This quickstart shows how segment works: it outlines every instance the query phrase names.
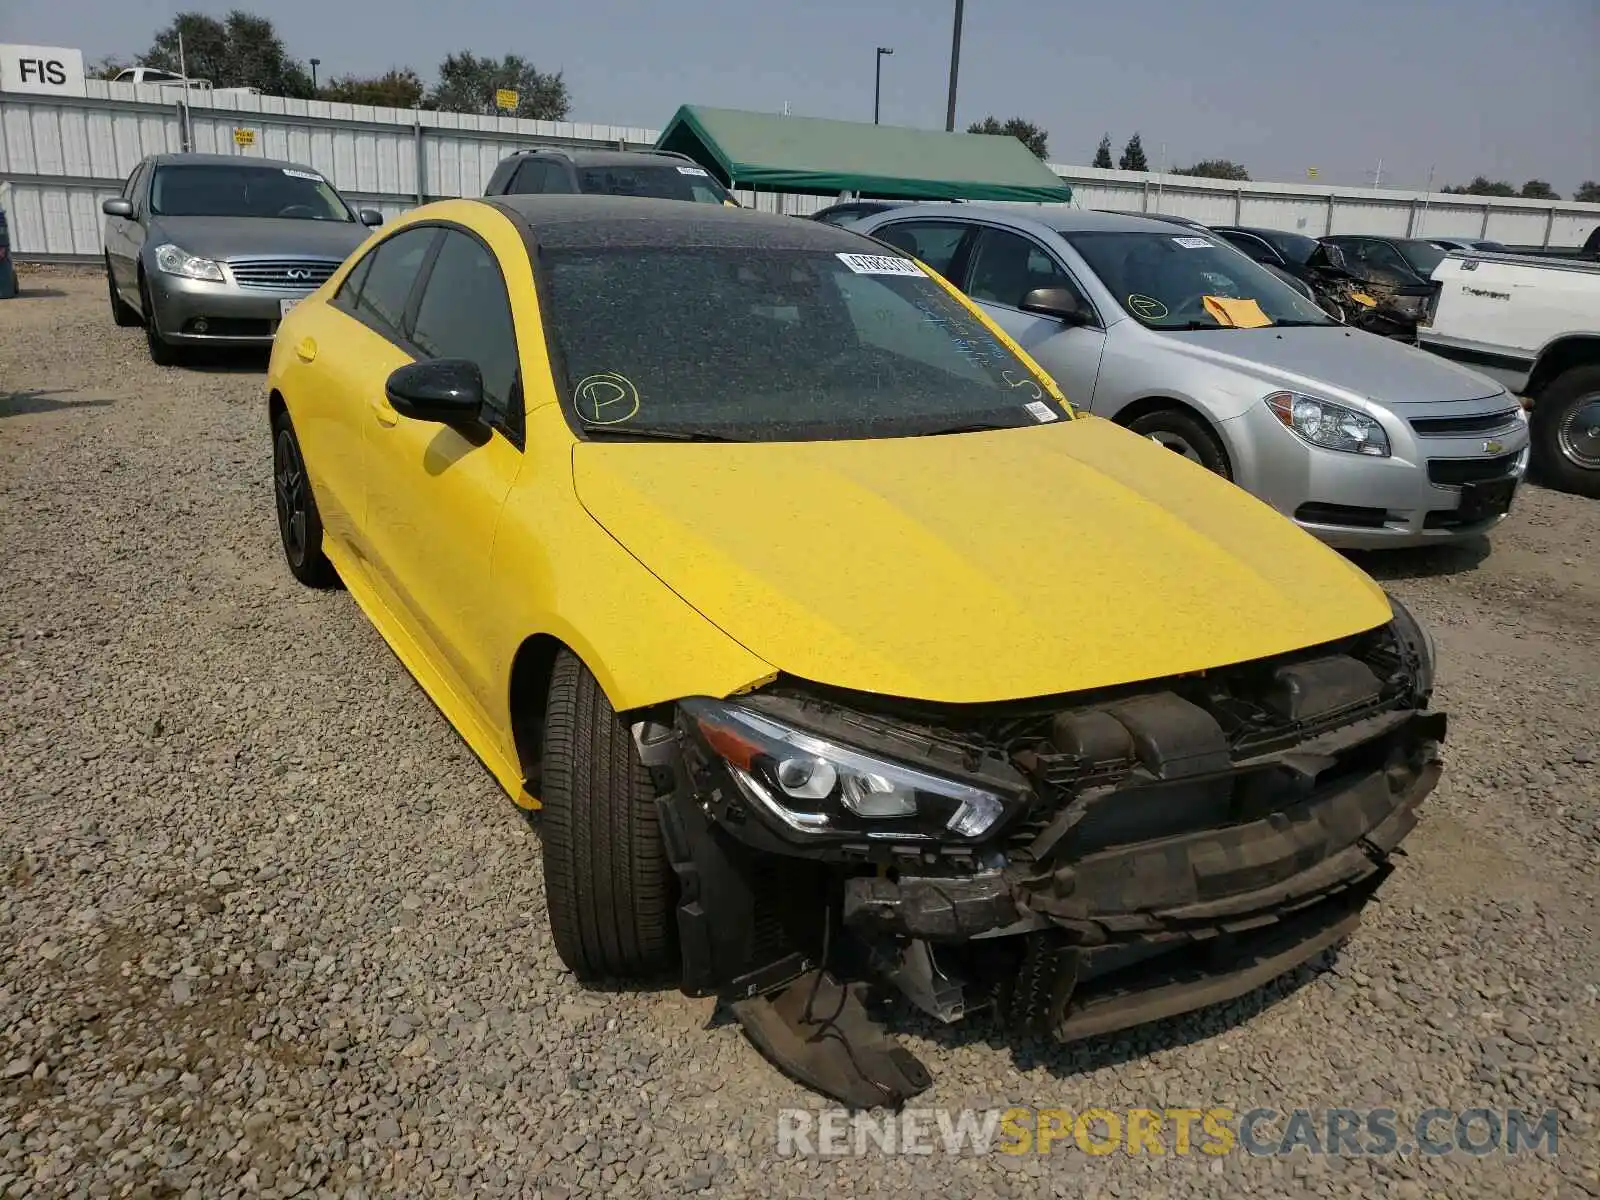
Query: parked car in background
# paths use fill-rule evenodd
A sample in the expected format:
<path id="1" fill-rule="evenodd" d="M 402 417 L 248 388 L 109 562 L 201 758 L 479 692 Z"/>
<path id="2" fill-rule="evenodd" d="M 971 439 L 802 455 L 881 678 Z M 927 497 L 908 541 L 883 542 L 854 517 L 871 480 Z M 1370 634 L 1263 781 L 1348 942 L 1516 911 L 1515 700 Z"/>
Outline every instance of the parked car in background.
<path id="1" fill-rule="evenodd" d="M 1365 291 L 1376 299 L 1380 308 L 1394 314 L 1396 327 L 1389 335 L 1415 341 L 1416 325 L 1427 316 L 1439 289 L 1430 276 L 1447 252 L 1425 239 L 1393 238 L 1358 235 L 1331 235 L 1320 239 L 1324 245 L 1337 249 L 1342 255 L 1341 266 L 1361 282 Z"/>
<path id="2" fill-rule="evenodd" d="M 498 164 L 485 189 L 484 196 L 532 194 L 588 194 L 667 199 L 739 207 L 736 199 L 710 172 L 685 155 L 667 151 L 622 151 L 552 148 L 537 148 L 513 153 Z"/>
<path id="3" fill-rule="evenodd" d="M 929 1086 L 930 1074 L 864 1003 L 867 982 L 947 1024 L 990 1006 L 1010 1038 L 1085 1039 L 1246 994 L 1350 934 L 1438 778 L 1446 717 L 1432 708 L 1434 647 L 1417 620 L 1354 566 L 1225 482 L 1064 403 L 1053 382 L 972 305 L 899 252 L 825 223 L 656 200 L 532 196 L 443 202 L 406 213 L 288 319 L 266 376 L 277 516 L 288 569 L 306 585 L 342 584 L 513 801 L 538 811 L 550 940 L 581 983 L 671 978 L 689 995 L 721 997 L 756 1046 L 794 1078 L 852 1107 L 896 1106 Z M 345 621 L 326 604 L 304 619 Z"/>
<path id="4" fill-rule="evenodd" d="M 1329 543 L 1345 547 L 1401 546 L 1475 536 L 1495 526 L 1508 512 L 1526 463 L 1528 429 L 1520 405 L 1496 382 L 1392 341 L 1343 327 L 1220 238 L 1146 219 L 1071 209 L 1005 210 L 967 206 L 959 210 L 912 206 L 865 219 L 855 229 L 919 257 L 967 293 L 1051 372 L 1071 400 L 1235 481 Z M 1255 328 L 1231 327 L 1229 311 Z"/>
<path id="5" fill-rule="evenodd" d="M 295 163 L 230 155 L 162 154 L 146 158 L 132 171 L 119 196 L 105 201 L 104 260 L 110 306 L 117 325 L 143 325 L 150 357 L 159 364 L 172 364 L 186 345 L 269 345 L 285 312 L 325 281 L 383 216 L 374 209 L 355 212 L 319 172 Z"/>
<path id="6" fill-rule="evenodd" d="M 1445 258 L 1433 273 L 1441 289 L 1433 317 L 1419 329 L 1419 342 L 1426 350 L 1485 372 L 1525 397 L 1532 406 L 1532 453 L 1536 470 L 1555 487 L 1600 499 L 1600 265 L 1575 260 L 1463 251 Z"/>

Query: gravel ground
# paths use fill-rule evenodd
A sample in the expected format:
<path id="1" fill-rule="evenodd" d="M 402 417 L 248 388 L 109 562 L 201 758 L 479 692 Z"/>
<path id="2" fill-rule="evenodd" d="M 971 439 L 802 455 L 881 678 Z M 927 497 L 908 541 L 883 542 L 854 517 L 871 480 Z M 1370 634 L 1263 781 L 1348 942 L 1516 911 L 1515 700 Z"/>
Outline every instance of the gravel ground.
<path id="1" fill-rule="evenodd" d="M 1359 1106 L 1560 1109 L 1557 1155 L 1319 1158 L 1087 1156 L 778 1157 L 777 1111 L 820 1103 L 767 1067 L 726 1017 L 672 992 L 586 993 L 560 968 L 546 927 L 536 838 L 343 593 L 308 593 L 290 579 L 275 539 L 259 358 L 154 368 L 137 331 L 113 328 L 99 277 L 33 270 L 24 298 L 0 304 L 0 804 L 0 1196 L 285 1196 L 906 1193 L 940 1195 L 1600 1196 L 1600 937 L 1600 503 L 1530 488 L 1490 547 L 1365 559 L 1434 629 L 1442 650 L 1441 701 L 1454 717 L 1445 778 L 1378 905 L 1342 952 L 1238 1003 L 1074 1050 L 1004 1041 L 983 1024 L 946 1032 L 906 1018 L 907 1042 L 936 1073 L 927 1106 Z"/>

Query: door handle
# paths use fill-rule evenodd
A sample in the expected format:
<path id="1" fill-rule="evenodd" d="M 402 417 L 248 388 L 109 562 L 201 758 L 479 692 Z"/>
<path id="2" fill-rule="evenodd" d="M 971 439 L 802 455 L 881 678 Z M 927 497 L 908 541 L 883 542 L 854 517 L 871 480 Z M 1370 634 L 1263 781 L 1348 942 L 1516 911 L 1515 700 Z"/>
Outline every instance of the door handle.
<path id="1" fill-rule="evenodd" d="M 387 428 L 394 427 L 398 421 L 398 414 L 385 401 L 372 401 L 371 408 L 374 416 L 378 424 Z"/>
<path id="2" fill-rule="evenodd" d="M 314 361 L 317 351 L 316 343 L 312 337 L 305 337 L 295 346 L 295 353 L 300 360 L 307 363 Z"/>

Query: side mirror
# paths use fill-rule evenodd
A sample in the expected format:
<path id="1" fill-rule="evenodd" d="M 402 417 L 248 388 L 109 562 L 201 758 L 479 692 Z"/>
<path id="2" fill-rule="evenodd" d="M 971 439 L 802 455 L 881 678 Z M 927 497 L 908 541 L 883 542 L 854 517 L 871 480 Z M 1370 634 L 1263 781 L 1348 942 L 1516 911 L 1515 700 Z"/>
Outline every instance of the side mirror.
<path id="1" fill-rule="evenodd" d="M 1092 319 L 1092 315 L 1073 291 L 1062 287 L 1035 288 L 1025 295 L 1019 307 L 1023 311 L 1059 319 L 1064 324 L 1071 326 L 1087 325 Z"/>
<path id="2" fill-rule="evenodd" d="M 384 219 L 383 214 L 377 210 L 369 208 L 360 209 L 358 215 L 362 224 L 369 227 L 382 226 Z"/>
<path id="3" fill-rule="evenodd" d="M 474 362 L 462 359 L 435 359 L 415 362 L 396 369 L 386 380 L 386 397 L 396 413 L 415 420 L 435 422 L 455 427 L 475 422 L 479 419 L 483 397 L 481 370 Z"/>
<path id="4" fill-rule="evenodd" d="M 106 199 L 102 204 L 102 211 L 105 215 L 122 218 L 132 218 L 134 214 L 133 206 L 129 200 L 119 197 Z"/>

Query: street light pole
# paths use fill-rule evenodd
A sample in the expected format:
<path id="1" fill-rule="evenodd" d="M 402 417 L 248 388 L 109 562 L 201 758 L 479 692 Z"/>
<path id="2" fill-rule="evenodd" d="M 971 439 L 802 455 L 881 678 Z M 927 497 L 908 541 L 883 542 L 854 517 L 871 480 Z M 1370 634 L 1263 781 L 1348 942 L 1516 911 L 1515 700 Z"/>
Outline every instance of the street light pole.
<path id="1" fill-rule="evenodd" d="M 946 131 L 954 131 L 959 57 L 964 6 L 964 0 L 955 0 L 952 44 L 950 64 Z"/>
<path id="2" fill-rule="evenodd" d="M 876 48 L 875 67 L 874 118 L 874 126 L 879 123 L 881 91 L 881 75 L 882 61 L 885 56 L 892 55 L 894 51 L 890 48 L 880 46 Z"/>
<path id="3" fill-rule="evenodd" d="M 311 76 L 314 96 L 317 91 L 317 69 L 321 62 L 320 58 L 309 58 L 309 63 L 311 70 Z"/>

